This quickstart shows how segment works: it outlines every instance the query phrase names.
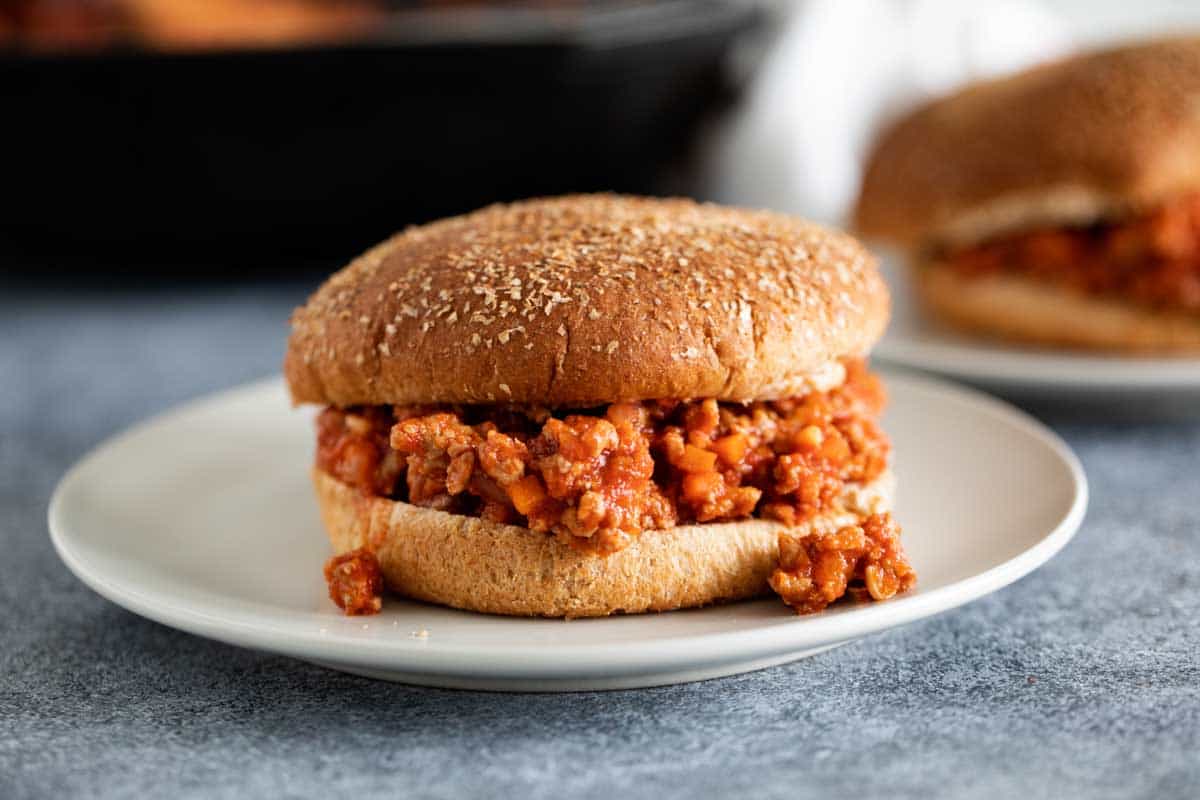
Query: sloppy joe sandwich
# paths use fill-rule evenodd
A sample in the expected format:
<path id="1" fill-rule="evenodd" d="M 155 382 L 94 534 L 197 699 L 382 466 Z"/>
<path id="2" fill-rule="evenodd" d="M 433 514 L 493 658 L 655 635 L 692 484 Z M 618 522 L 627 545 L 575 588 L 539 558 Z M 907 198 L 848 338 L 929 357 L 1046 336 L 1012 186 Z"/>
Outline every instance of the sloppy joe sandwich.
<path id="1" fill-rule="evenodd" d="M 1040 343 L 1134 351 L 1200 352 L 1200 80 L 1200 37 L 1150 42 L 1085 54 L 970 87 L 918 110 L 883 134 L 868 161 L 855 214 L 858 231 L 902 246 L 912 258 L 918 290 L 929 310 L 949 323 L 979 332 Z"/>
<path id="2" fill-rule="evenodd" d="M 852 238 L 787 216 L 671 200 L 601 195 L 561 197 L 501 205 L 407 230 L 369 251 L 327 281 L 294 316 L 284 369 L 294 402 L 320 404 L 313 484 L 335 554 L 325 567 L 332 599 L 349 614 L 378 611 L 383 587 L 410 598 L 496 614 L 581 617 L 685 608 L 776 593 L 798 612 L 815 612 L 842 597 L 883 600 L 907 589 L 915 580 L 891 515 L 890 445 L 877 423 L 885 392 L 863 361 L 888 321 L 889 298 L 872 257 Z"/>

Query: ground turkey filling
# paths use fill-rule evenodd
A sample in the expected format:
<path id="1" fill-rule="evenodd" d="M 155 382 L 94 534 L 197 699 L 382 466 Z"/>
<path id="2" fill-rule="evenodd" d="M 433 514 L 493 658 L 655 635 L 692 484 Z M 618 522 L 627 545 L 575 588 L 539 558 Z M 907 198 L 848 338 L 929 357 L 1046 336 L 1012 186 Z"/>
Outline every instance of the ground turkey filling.
<path id="1" fill-rule="evenodd" d="M 526 406 L 393 406 L 326 409 L 318 419 L 317 467 L 366 493 L 430 508 L 526 527 L 534 532 L 553 535 L 578 550 L 604 556 L 620 550 L 642 531 L 695 522 L 717 522 L 757 516 L 796 525 L 832 508 L 848 483 L 869 484 L 887 468 L 890 444 L 875 422 L 885 401 L 881 383 L 859 361 L 847 362 L 847 380 L 836 389 L 783 400 L 739 404 L 712 400 L 619 403 L 598 408 L 566 410 Z M 899 544 L 899 528 L 885 513 L 832 533 L 781 537 L 781 559 L 770 585 L 799 612 L 816 612 L 845 594 L 882 600 L 910 587 L 916 578 Z M 349 613 L 373 613 L 379 591 L 371 553 L 357 551 L 334 558 L 326 568 L 333 599 Z M 354 582 L 360 574 L 375 581 L 365 589 Z"/>
<path id="2" fill-rule="evenodd" d="M 1084 228 L 1041 230 L 996 240 L 946 254 L 946 262 L 964 276 L 1014 274 L 1066 286 L 1086 293 L 1116 297 L 1150 307 L 1200 314 L 1200 193 L 1187 195 L 1146 214 L 1121 221 Z"/>

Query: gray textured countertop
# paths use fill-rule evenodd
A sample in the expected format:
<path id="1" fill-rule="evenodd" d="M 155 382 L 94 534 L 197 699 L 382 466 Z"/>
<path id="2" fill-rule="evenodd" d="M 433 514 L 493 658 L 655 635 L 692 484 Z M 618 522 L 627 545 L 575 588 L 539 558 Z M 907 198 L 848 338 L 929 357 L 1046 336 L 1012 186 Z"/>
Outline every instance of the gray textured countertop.
<path id="1" fill-rule="evenodd" d="M 242 286 L 121 292 L 0 289 L 0 797 L 92 796 L 127 797 L 353 796 L 656 797 L 1045 797 L 1195 797 L 1200 791 L 1200 424 L 1121 426 L 1054 422 L 1083 460 L 1092 485 L 1092 506 L 1079 536 L 1047 566 L 1005 590 L 963 608 L 787 666 L 698 684 L 614 693 L 521 696 L 429 690 L 369 681 L 192 637 L 134 616 L 91 593 L 60 564 L 48 541 L 44 510 L 54 483 L 74 460 L 102 439 L 145 416 L 191 397 L 278 371 L 287 311 L 308 288 Z"/>

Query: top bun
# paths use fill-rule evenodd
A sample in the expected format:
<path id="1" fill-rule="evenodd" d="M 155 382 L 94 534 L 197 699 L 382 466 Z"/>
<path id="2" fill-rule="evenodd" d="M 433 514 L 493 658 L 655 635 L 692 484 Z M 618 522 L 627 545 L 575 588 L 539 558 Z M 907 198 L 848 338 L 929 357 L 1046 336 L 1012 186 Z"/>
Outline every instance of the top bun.
<path id="1" fill-rule="evenodd" d="M 1155 204 L 1200 185 L 1200 37 L 1156 41 L 1086 54 L 1031 69 L 1003 79 L 979 83 L 922 108 L 897 123 L 882 136 L 868 162 L 855 215 L 858 231 L 870 236 L 891 239 L 904 246 L 961 245 L 1028 228 L 1088 224 Z"/>
<path id="2" fill-rule="evenodd" d="M 423 403 L 521 403 L 551 406 L 585 406 L 625 400 L 712 397 L 731 400 L 768 399 L 805 393 L 843 357 L 865 355 L 887 322 L 889 299 L 873 258 L 855 239 L 787 216 L 672 200 L 585 194 L 495 206 L 406 230 L 371 250 L 328 280 L 293 317 L 285 370 L 294 401 L 339 405 Z"/>

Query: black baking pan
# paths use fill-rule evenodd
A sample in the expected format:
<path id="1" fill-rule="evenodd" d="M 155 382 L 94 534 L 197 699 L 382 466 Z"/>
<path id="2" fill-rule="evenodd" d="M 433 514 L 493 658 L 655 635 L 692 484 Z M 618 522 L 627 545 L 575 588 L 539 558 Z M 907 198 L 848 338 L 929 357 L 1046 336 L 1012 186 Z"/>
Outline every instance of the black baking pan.
<path id="1" fill-rule="evenodd" d="M 133 47 L 69 53 L 0 51 L 0 138 L 6 162 L 0 240 L 20 252 L 78 254 L 107 263 L 283 260 L 351 252 L 403 226 L 500 200 L 570 191 L 688 192 L 686 158 L 699 125 L 737 92 L 726 69 L 731 48 L 761 27 L 766 13 L 754 3 L 693 0 L 687 2 L 589 3 L 561 14 L 503 9 L 395 14 L 365 38 L 342 44 L 269 49 L 163 52 Z"/>

